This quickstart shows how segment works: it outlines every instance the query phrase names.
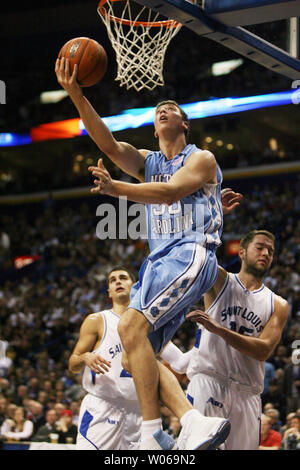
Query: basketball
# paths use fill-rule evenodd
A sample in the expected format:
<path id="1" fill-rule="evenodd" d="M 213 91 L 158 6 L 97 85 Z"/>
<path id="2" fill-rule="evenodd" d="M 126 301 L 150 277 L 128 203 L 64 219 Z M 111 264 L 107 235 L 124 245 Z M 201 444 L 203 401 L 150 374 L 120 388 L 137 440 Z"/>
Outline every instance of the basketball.
<path id="1" fill-rule="evenodd" d="M 64 57 L 69 59 L 70 67 L 70 73 L 72 74 L 75 63 L 78 65 L 77 80 L 81 87 L 89 87 L 98 83 L 103 77 L 107 68 L 107 55 L 105 49 L 96 41 L 92 39 L 84 37 L 80 37 L 69 40 L 61 49 L 58 56 L 59 60 Z"/>

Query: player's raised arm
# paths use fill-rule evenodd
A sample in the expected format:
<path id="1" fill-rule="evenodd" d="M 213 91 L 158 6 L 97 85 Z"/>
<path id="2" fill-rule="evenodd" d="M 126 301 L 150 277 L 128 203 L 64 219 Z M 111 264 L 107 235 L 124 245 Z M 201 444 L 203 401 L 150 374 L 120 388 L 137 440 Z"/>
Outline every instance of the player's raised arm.
<path id="1" fill-rule="evenodd" d="M 99 355 L 92 352 L 97 342 L 101 339 L 103 332 L 103 319 L 101 315 L 97 314 L 90 314 L 84 321 L 81 327 L 79 339 L 69 360 L 69 370 L 74 373 L 78 373 L 85 364 L 95 373 L 102 373 L 108 372 L 110 366 L 110 362 L 106 360 Z"/>
<path id="2" fill-rule="evenodd" d="M 214 284 L 210 290 L 205 293 L 204 297 L 204 301 L 205 309 L 208 310 L 213 303 L 214 303 L 222 289 L 223 289 L 226 279 L 228 275 L 227 271 L 222 267 L 218 265 L 218 275 L 216 280 Z"/>
<path id="3" fill-rule="evenodd" d="M 128 143 L 118 142 L 90 103 L 83 94 L 82 89 L 76 80 L 78 66 L 75 64 L 72 76 L 70 72 L 69 60 L 63 57 L 56 60 L 55 70 L 58 82 L 66 90 L 77 109 L 87 131 L 90 136 L 94 141 L 101 151 L 105 153 L 121 170 L 143 182 L 144 165 L 144 161 L 147 151 L 140 151 Z"/>

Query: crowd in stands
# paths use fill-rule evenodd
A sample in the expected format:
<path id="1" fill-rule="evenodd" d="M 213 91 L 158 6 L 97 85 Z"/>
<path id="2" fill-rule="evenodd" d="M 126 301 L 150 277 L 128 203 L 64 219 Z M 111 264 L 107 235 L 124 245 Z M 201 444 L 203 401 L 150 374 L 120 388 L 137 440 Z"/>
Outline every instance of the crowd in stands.
<path id="1" fill-rule="evenodd" d="M 88 165 L 96 165 L 99 158 L 103 158 L 104 163 L 113 178 L 118 179 L 123 179 L 125 174 L 115 167 L 105 155 L 99 151 L 89 138 L 82 137 L 81 147 L 82 153 L 85 157 L 78 172 L 74 170 L 74 164 L 78 152 L 74 152 L 73 148 L 68 151 L 66 155 L 61 155 L 61 158 L 66 158 L 67 165 L 55 172 L 55 163 L 51 164 L 52 168 L 48 171 L 46 170 L 35 173 L 36 169 L 24 168 L 24 174 L 15 172 L 7 178 L 0 178 L 0 196 L 15 195 L 21 195 L 25 193 L 45 192 L 49 193 L 56 190 L 68 189 L 76 187 L 86 188 L 91 187 L 91 176 L 87 169 Z M 223 150 L 222 153 L 219 149 L 209 148 L 215 155 L 219 164 L 223 170 L 235 168 L 245 168 L 254 166 L 293 162 L 298 160 L 299 151 L 290 151 L 285 153 L 284 159 L 281 158 L 278 151 L 271 151 L 267 148 L 260 152 L 253 149 L 245 149 L 237 148 L 233 150 Z M 203 148 L 203 135 L 199 134 L 196 140 L 193 135 L 193 141 L 199 148 Z M 133 178 L 127 177 L 126 181 L 135 182 Z M 147 145 L 150 149 L 157 150 L 156 146 L 154 147 Z M 131 143 L 130 137 L 127 141 Z M 57 161 L 60 157 L 55 157 Z M 47 142 L 42 144 L 46 146 Z"/>
<path id="2" fill-rule="evenodd" d="M 109 43 L 105 43 L 109 58 L 109 65 L 107 73 L 99 85 L 83 90 L 101 116 L 109 116 L 117 114 L 125 109 L 152 106 L 165 99 L 174 99 L 181 104 L 197 101 L 230 96 L 247 96 L 291 89 L 291 81 L 284 77 L 246 59 L 242 65 L 228 75 L 212 76 L 211 67 L 214 62 L 240 57 L 230 50 L 207 39 L 202 38 L 185 28 L 180 31 L 170 44 L 167 51 L 164 68 L 165 85 L 152 91 L 144 90 L 138 93 L 134 90 L 126 90 L 115 81 L 116 71 L 115 54 Z M 53 68 L 44 68 L 39 62 L 37 67 L 28 66 L 21 76 L 7 77 L 7 104 L 0 108 L 0 132 L 29 133 L 31 128 L 45 123 L 78 117 L 78 113 L 68 97 L 56 104 L 40 104 L 39 94 L 46 90 L 54 90 L 59 88 L 54 72 L 55 57 L 53 57 Z M 3 158 L 3 172 L 6 165 L 8 173 L 12 174 L 7 178 L 0 178 L 0 194 L 22 194 L 22 192 L 62 188 L 70 186 L 87 186 L 87 173 L 72 173 L 72 161 L 67 169 L 45 173 L 40 178 L 36 167 L 32 176 L 22 161 L 22 149 L 4 148 L 5 154 Z M 243 158 L 240 158 L 240 149 L 225 153 L 223 149 L 218 149 L 216 155 L 223 168 L 278 162 L 283 160 L 276 150 L 268 154 L 262 150 L 258 156 L 257 149 L 250 149 L 247 141 L 243 149 Z M 273 32 L 270 25 L 267 38 L 284 48 L 281 37 L 285 37 L 286 25 L 276 24 Z M 98 152 L 88 139 L 84 139 L 84 154 L 90 155 L 96 163 Z M 285 149 L 284 161 L 291 161 L 298 158 L 298 146 L 294 150 L 291 138 L 289 148 Z M 56 142 L 53 157 L 57 159 L 57 154 L 62 154 L 62 158 L 67 159 L 73 152 L 72 143 L 66 151 L 58 150 L 62 143 Z M 46 144 L 39 143 L 36 152 L 40 152 L 39 160 L 50 153 Z M 7 163 L 16 160 L 13 170 Z M 201 147 L 202 141 L 194 142 Z M 14 159 L 10 157 L 16 151 Z M 228 126 L 233 126 L 230 120 Z"/>
<path id="3" fill-rule="evenodd" d="M 84 394 L 81 384 L 81 376 L 68 372 L 68 360 L 77 340 L 80 326 L 87 314 L 111 307 L 107 294 L 106 275 L 116 265 L 128 265 L 137 276 L 140 265 L 147 254 L 146 240 L 100 240 L 95 233 L 99 220 L 96 216 L 96 204 L 108 200 L 101 197 L 77 200 L 50 201 L 4 210 L 1 222 L 0 245 L 0 346 L 0 421 L 2 440 L 49 441 L 51 433 L 58 434 L 60 443 L 75 441 L 79 407 Z M 275 436 L 276 448 L 300 448 L 300 367 L 297 363 L 295 341 L 300 341 L 300 184 L 297 179 L 293 185 L 283 179 L 279 184 L 252 185 L 251 189 L 243 191 L 244 198 L 239 208 L 224 218 L 223 244 L 218 253 L 219 261 L 229 271 L 237 272 L 239 268 L 238 258 L 227 254 L 226 247 L 229 240 L 238 238 L 249 230 L 263 228 L 269 230 L 276 235 L 276 262 L 265 279 L 266 285 L 289 301 L 290 309 L 289 317 L 280 343 L 267 363 L 264 391 L 262 395 L 263 414 L 262 425 L 262 445 L 266 447 L 273 442 L 273 431 L 280 434 Z M 193 347 L 196 329 L 192 322 L 185 322 L 175 335 L 174 341 L 184 352 Z M 178 433 L 179 422 L 166 409 L 162 409 L 165 426 L 175 437 Z M 39 256 L 34 262 L 21 268 L 16 267 L 14 259 L 25 255 Z M 186 378 L 181 387 L 186 388 Z"/>

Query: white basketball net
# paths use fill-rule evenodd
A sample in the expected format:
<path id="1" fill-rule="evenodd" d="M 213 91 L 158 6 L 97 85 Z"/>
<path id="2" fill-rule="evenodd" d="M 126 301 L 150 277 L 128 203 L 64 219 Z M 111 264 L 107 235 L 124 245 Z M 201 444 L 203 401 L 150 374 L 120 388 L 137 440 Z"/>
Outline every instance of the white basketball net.
<path id="1" fill-rule="evenodd" d="M 116 53 L 117 66 L 117 75 L 115 80 L 119 81 L 121 86 L 126 85 L 127 89 L 133 88 L 138 91 L 144 88 L 151 90 L 158 86 L 164 86 L 163 71 L 163 66 L 166 50 L 172 38 L 177 34 L 182 25 L 173 20 L 159 20 L 159 14 L 144 6 L 139 11 L 133 19 L 132 6 L 133 2 L 136 8 L 137 3 L 127 0 L 107 0 L 104 4 L 98 7 L 98 12 L 107 29 L 109 38 Z M 118 6 L 119 10 L 121 5 L 123 9 L 117 18 L 114 10 Z"/>

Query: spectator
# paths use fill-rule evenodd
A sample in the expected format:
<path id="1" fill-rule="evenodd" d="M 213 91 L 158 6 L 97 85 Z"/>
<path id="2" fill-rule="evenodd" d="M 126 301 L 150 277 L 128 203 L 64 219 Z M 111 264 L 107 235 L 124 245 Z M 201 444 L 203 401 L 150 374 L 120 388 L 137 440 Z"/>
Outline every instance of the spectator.
<path id="1" fill-rule="evenodd" d="M 15 411 L 17 407 L 17 405 L 13 403 L 11 403 L 7 405 L 7 418 L 9 419 L 13 419 L 14 417 Z"/>
<path id="2" fill-rule="evenodd" d="M 300 415 L 296 415 L 290 419 L 290 426 L 284 433 L 284 435 L 282 441 L 281 448 L 287 450 L 300 450 Z"/>
<path id="3" fill-rule="evenodd" d="M 50 433 L 58 433 L 58 427 L 56 423 L 57 419 L 57 416 L 55 410 L 51 409 L 47 411 L 46 416 L 46 424 L 40 426 L 35 434 L 32 439 L 32 441 L 39 442 L 50 442 Z"/>
<path id="4" fill-rule="evenodd" d="M 9 396 L 11 393 L 9 381 L 5 378 L 4 377 L 0 377 L 0 394 L 5 396 Z"/>
<path id="5" fill-rule="evenodd" d="M 70 410 L 71 410 L 73 414 L 72 423 L 78 427 L 79 414 L 80 410 L 81 400 L 75 400 L 71 402 L 70 406 Z"/>
<path id="6" fill-rule="evenodd" d="M 71 384 L 69 388 L 66 390 L 65 395 L 66 399 L 71 401 L 75 401 L 80 400 L 84 397 L 85 393 L 84 390 L 81 385 L 82 379 L 81 375 L 77 375 L 75 378 L 75 382 Z"/>
<path id="7" fill-rule="evenodd" d="M 37 400 L 39 391 L 39 381 L 37 377 L 31 377 L 28 383 L 28 397 L 32 399 L 33 400 Z"/>
<path id="8" fill-rule="evenodd" d="M 38 394 L 37 400 L 43 407 L 43 414 L 45 414 L 46 409 L 47 411 L 47 406 L 49 399 L 49 397 L 46 391 L 42 390 L 40 390 Z"/>
<path id="9" fill-rule="evenodd" d="M 0 231 L 0 254 L 2 254 L 4 252 L 9 250 L 10 246 L 10 239 L 9 235 L 5 232 L 4 231 Z"/>
<path id="10" fill-rule="evenodd" d="M 280 410 L 280 419 L 283 420 L 286 414 L 286 398 L 282 393 L 280 390 L 280 385 L 278 381 L 278 379 L 271 379 L 269 382 L 269 391 L 265 394 L 262 397 L 262 401 L 263 407 L 267 402 L 271 402 L 273 404 L 273 408 Z"/>
<path id="11" fill-rule="evenodd" d="M 267 410 L 274 409 L 274 407 L 273 403 L 269 403 L 271 402 L 267 403 L 266 403 L 263 408 L 263 413 L 266 414 Z"/>
<path id="12" fill-rule="evenodd" d="M 269 383 L 270 379 L 272 379 L 276 378 L 276 374 L 274 365 L 271 363 L 267 361 L 265 363 L 265 368 L 264 385 L 264 389 L 262 393 L 262 395 L 263 395 L 269 391 Z"/>
<path id="13" fill-rule="evenodd" d="M 28 387 L 25 385 L 19 385 L 17 389 L 17 394 L 13 396 L 13 401 L 16 405 L 21 406 L 23 406 L 26 399 L 28 399 Z"/>
<path id="14" fill-rule="evenodd" d="M 69 370 L 65 370 L 62 379 L 61 379 L 65 386 L 64 390 L 68 389 L 69 391 L 70 387 L 75 383 L 74 373 L 73 375 Z M 67 353 L 67 361 L 68 359 L 68 351 L 66 351 Z"/>
<path id="15" fill-rule="evenodd" d="M 0 377 L 3 377 L 8 373 L 8 369 L 13 365 L 13 363 L 12 359 L 8 356 L 7 357 L 7 353 L 9 346 L 8 342 L 0 340 Z"/>
<path id="16" fill-rule="evenodd" d="M 7 404 L 8 404 L 7 400 L 8 399 L 3 396 L 0 396 L 0 427 L 1 427 L 3 423 L 6 418 L 7 410 Z"/>
<path id="17" fill-rule="evenodd" d="M 48 397 L 54 395 L 54 387 L 51 381 L 52 380 L 45 379 L 42 385 L 42 390 L 47 393 Z"/>
<path id="18" fill-rule="evenodd" d="M 65 384 L 62 380 L 59 380 L 56 382 L 55 389 L 56 396 L 58 394 L 56 393 L 60 391 L 64 393 L 65 389 Z"/>
<path id="19" fill-rule="evenodd" d="M 60 403 L 64 404 L 64 407 L 69 406 L 69 400 L 66 398 L 63 390 L 57 390 L 56 393 L 56 401 Z"/>
<path id="20" fill-rule="evenodd" d="M 40 426 L 44 425 L 46 421 L 45 418 L 43 411 L 43 405 L 40 403 L 34 400 L 29 400 L 27 405 L 28 409 L 28 418 L 32 421 L 34 426 L 33 433 L 35 434 L 38 430 Z"/>
<path id="21" fill-rule="evenodd" d="M 264 413 L 271 418 L 271 429 L 275 430 L 279 432 L 282 426 L 282 422 L 280 420 L 280 414 L 278 410 L 274 408 L 270 409 L 267 409 Z"/>
<path id="22" fill-rule="evenodd" d="M 61 413 L 61 417 L 57 425 L 59 436 L 59 443 L 74 443 L 76 442 L 77 432 L 77 426 L 72 423 L 73 415 L 72 411 L 69 409 L 64 409 Z"/>
<path id="23" fill-rule="evenodd" d="M 290 413 L 288 413 L 286 417 L 286 424 L 281 427 L 280 432 L 283 437 L 285 431 L 289 428 L 291 427 L 291 419 L 295 417 L 296 415 L 295 411 Z"/>
<path id="24" fill-rule="evenodd" d="M 15 411 L 13 419 L 7 418 L 4 422 L 1 428 L 1 434 L 4 438 L 9 439 L 18 440 L 16 441 L 23 440 L 30 440 L 33 433 L 34 427 L 33 422 L 25 418 L 25 412 L 23 407 L 17 407 Z"/>
<path id="25" fill-rule="evenodd" d="M 284 345 L 279 345 L 277 348 L 277 350 L 275 356 L 273 356 L 273 360 L 275 364 L 276 369 L 280 368 L 283 369 L 288 363 L 289 365 L 290 358 L 289 360 L 287 349 Z"/>
<path id="26" fill-rule="evenodd" d="M 281 444 L 282 438 L 281 434 L 277 431 L 271 429 L 272 424 L 271 422 L 271 418 L 263 414 L 261 417 L 261 441 L 259 446 L 259 450 L 277 450 L 279 449 Z"/>
<path id="27" fill-rule="evenodd" d="M 54 407 L 56 414 L 57 418 L 57 422 L 59 422 L 61 418 L 61 414 L 64 409 L 65 409 L 65 405 L 62 403 L 55 403 Z"/>
<path id="28" fill-rule="evenodd" d="M 295 411 L 300 405 L 300 364 L 292 359 L 298 358 L 299 351 L 295 349 L 292 354 L 291 363 L 287 364 L 284 368 L 282 384 L 281 388 L 282 392 L 286 397 L 287 403 L 287 411 Z"/>

